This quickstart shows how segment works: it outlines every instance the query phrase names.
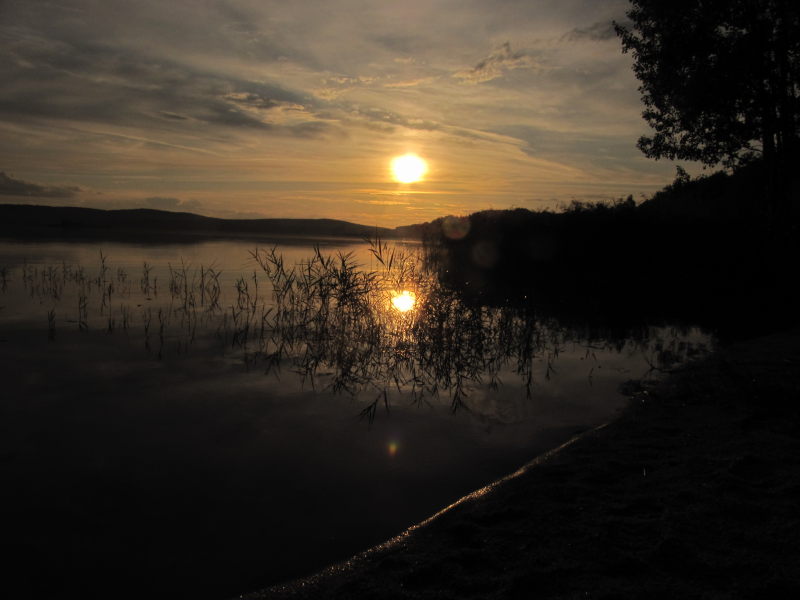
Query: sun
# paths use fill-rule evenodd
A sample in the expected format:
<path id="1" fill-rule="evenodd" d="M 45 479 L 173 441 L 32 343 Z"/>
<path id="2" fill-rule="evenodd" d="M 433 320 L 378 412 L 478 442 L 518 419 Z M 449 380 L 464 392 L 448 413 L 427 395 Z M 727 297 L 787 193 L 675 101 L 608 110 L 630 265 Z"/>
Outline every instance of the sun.
<path id="1" fill-rule="evenodd" d="M 392 161 L 391 166 L 395 180 L 402 183 L 413 183 L 421 180 L 427 171 L 427 164 L 425 160 L 414 154 L 409 153 L 402 156 L 395 157 Z"/>

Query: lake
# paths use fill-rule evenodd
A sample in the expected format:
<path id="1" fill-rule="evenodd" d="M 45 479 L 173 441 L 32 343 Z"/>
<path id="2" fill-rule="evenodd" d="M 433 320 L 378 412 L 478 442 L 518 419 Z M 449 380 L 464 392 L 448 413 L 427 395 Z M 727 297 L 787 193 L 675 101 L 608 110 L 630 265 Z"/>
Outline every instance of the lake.
<path id="1" fill-rule="evenodd" d="M 91 598 L 178 597 L 223 598 L 308 574 L 387 539 L 580 432 L 614 418 L 627 401 L 619 389 L 626 381 L 647 378 L 710 349 L 711 337 L 695 328 L 651 327 L 628 339 L 602 339 L 566 329 L 552 320 L 540 320 L 532 306 L 488 307 L 470 304 L 425 277 L 415 244 L 381 247 L 345 240 L 285 240 L 276 247 L 241 240 L 152 245 L 104 242 L 20 242 L 0 240 L 0 370 L 4 389 L 0 406 L 0 463 L 11 588 L 22 596 L 42 598 L 65 594 Z M 413 306 L 404 312 L 393 299 L 403 292 Z"/>

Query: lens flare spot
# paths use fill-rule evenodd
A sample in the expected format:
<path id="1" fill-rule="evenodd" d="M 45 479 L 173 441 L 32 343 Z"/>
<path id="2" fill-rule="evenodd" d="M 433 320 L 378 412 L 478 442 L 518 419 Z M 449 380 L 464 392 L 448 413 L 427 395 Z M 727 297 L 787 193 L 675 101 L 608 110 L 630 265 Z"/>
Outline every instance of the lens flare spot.
<path id="1" fill-rule="evenodd" d="M 486 241 L 480 241 L 475 244 L 472 249 L 472 258 L 474 263 L 478 266 L 485 269 L 491 268 L 498 262 L 498 252 L 497 248 L 493 243 Z"/>
<path id="2" fill-rule="evenodd" d="M 408 154 L 396 157 L 392 160 L 391 167 L 395 180 L 402 183 L 413 183 L 421 180 L 427 171 L 427 162 L 415 154 Z"/>
<path id="3" fill-rule="evenodd" d="M 469 233 L 470 227 L 470 221 L 468 217 L 464 217 L 446 216 L 442 222 L 442 229 L 445 236 L 451 239 L 456 240 L 463 239 Z"/>
<path id="4" fill-rule="evenodd" d="M 412 292 L 406 290 L 395 294 L 392 298 L 391 302 L 395 309 L 403 313 L 407 312 L 413 309 L 416 303 L 416 295 Z"/>
<path id="5" fill-rule="evenodd" d="M 387 448 L 389 456 L 393 458 L 397 455 L 399 448 L 399 444 L 395 441 L 391 441 L 387 444 Z"/>

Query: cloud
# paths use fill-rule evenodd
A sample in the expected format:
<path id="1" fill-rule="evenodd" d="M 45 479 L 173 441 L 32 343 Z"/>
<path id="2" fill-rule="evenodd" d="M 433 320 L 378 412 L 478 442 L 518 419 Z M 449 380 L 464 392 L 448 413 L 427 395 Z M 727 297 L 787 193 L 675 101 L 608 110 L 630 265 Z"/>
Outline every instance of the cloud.
<path id="1" fill-rule="evenodd" d="M 0 36 L 4 38 L 4 54 L 0 59 L 0 75 L 4 82 L 0 95 L 0 120 L 46 119 L 67 122 L 91 122 L 149 129 L 169 121 L 171 131 L 196 135 L 198 123 L 226 128 L 272 129 L 252 109 L 268 110 L 289 105 L 302 105 L 307 97 L 302 93 L 291 90 L 267 78 L 251 79 L 195 65 L 184 57 L 170 54 L 154 55 L 145 48 L 137 49 L 96 39 L 73 39 L 61 31 L 61 39 L 48 37 L 45 32 L 22 28 L 4 30 L 0 25 Z M 292 134 L 291 130 L 274 129 L 275 134 Z"/>
<path id="2" fill-rule="evenodd" d="M 324 110 L 319 110 L 315 113 L 318 118 L 339 122 L 343 127 L 356 126 L 391 134 L 397 126 L 411 130 L 424 131 L 437 131 L 442 129 L 441 124 L 432 120 L 407 115 L 376 106 L 364 106 L 357 104 L 343 102 Z"/>
<path id="3" fill-rule="evenodd" d="M 181 120 L 186 120 L 189 118 L 179 114 L 166 111 L 160 111 L 160 115 L 168 119 Z"/>
<path id="4" fill-rule="evenodd" d="M 323 121 L 316 120 L 299 123 L 286 126 L 280 129 L 291 134 L 292 136 L 300 138 L 313 139 L 325 138 L 331 136 L 342 138 L 347 137 L 347 132 L 336 125 Z"/>
<path id="5" fill-rule="evenodd" d="M 572 42 L 589 40 L 590 41 L 604 41 L 612 39 L 616 37 L 613 21 L 601 21 L 582 28 L 575 28 L 562 35 L 562 40 Z"/>
<path id="6" fill-rule="evenodd" d="M 322 86 L 314 90 L 314 94 L 319 98 L 326 100 L 332 100 L 353 89 L 361 87 L 368 86 L 376 81 L 376 77 L 364 76 L 356 76 L 336 75 L 324 78 L 322 82 Z"/>
<path id="7" fill-rule="evenodd" d="M 403 33 L 391 32 L 387 32 L 380 35 L 373 35 L 369 37 L 379 45 L 393 52 L 409 55 L 413 54 L 423 48 L 427 48 L 430 42 L 420 35 L 410 35 Z"/>
<path id="8" fill-rule="evenodd" d="M 11 178 L 3 172 L 0 172 L 0 195 L 48 198 L 73 198 L 81 189 L 77 187 L 67 186 L 44 186 Z"/>
<path id="9" fill-rule="evenodd" d="M 604 169 L 620 169 L 639 158 L 639 152 L 632 140 L 612 133 L 605 134 L 582 131 L 552 131 L 545 128 L 526 125 L 510 125 L 495 129 L 495 133 L 508 136 L 521 142 L 520 150 L 529 156 L 555 162 L 569 164 L 585 169 L 595 168 Z"/>
<path id="10" fill-rule="evenodd" d="M 414 87 L 425 84 L 433 82 L 436 77 L 428 76 L 414 79 L 405 80 L 386 83 L 384 85 L 385 88 L 401 88 Z"/>
<path id="11" fill-rule="evenodd" d="M 521 68 L 534 69 L 538 66 L 534 58 L 521 51 L 512 52 L 510 41 L 505 43 L 490 53 L 488 57 L 482 60 L 471 69 L 455 73 L 455 77 L 467 83 L 476 84 L 493 80 L 503 76 L 508 71 Z"/>
<path id="12" fill-rule="evenodd" d="M 407 206 L 411 203 L 407 201 L 389 200 L 381 200 L 377 199 L 361 200 L 356 199 L 354 202 L 364 204 L 376 205 L 381 206 Z"/>
<path id="13" fill-rule="evenodd" d="M 276 100 L 272 98 L 263 96 L 259 94 L 251 92 L 234 92 L 226 95 L 226 100 L 237 104 L 260 109 L 271 109 L 286 103 L 284 103 Z M 294 105 L 301 108 L 301 105 Z"/>

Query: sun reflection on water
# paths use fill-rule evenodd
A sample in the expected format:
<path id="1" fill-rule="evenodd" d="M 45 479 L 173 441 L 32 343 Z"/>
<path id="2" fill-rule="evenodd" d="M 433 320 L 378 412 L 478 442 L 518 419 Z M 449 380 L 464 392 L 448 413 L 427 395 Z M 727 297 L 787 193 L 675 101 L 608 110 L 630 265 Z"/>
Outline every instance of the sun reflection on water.
<path id="1" fill-rule="evenodd" d="M 402 291 L 394 294 L 391 301 L 395 309 L 402 313 L 406 313 L 414 308 L 416 303 L 416 294 L 407 290 Z"/>

